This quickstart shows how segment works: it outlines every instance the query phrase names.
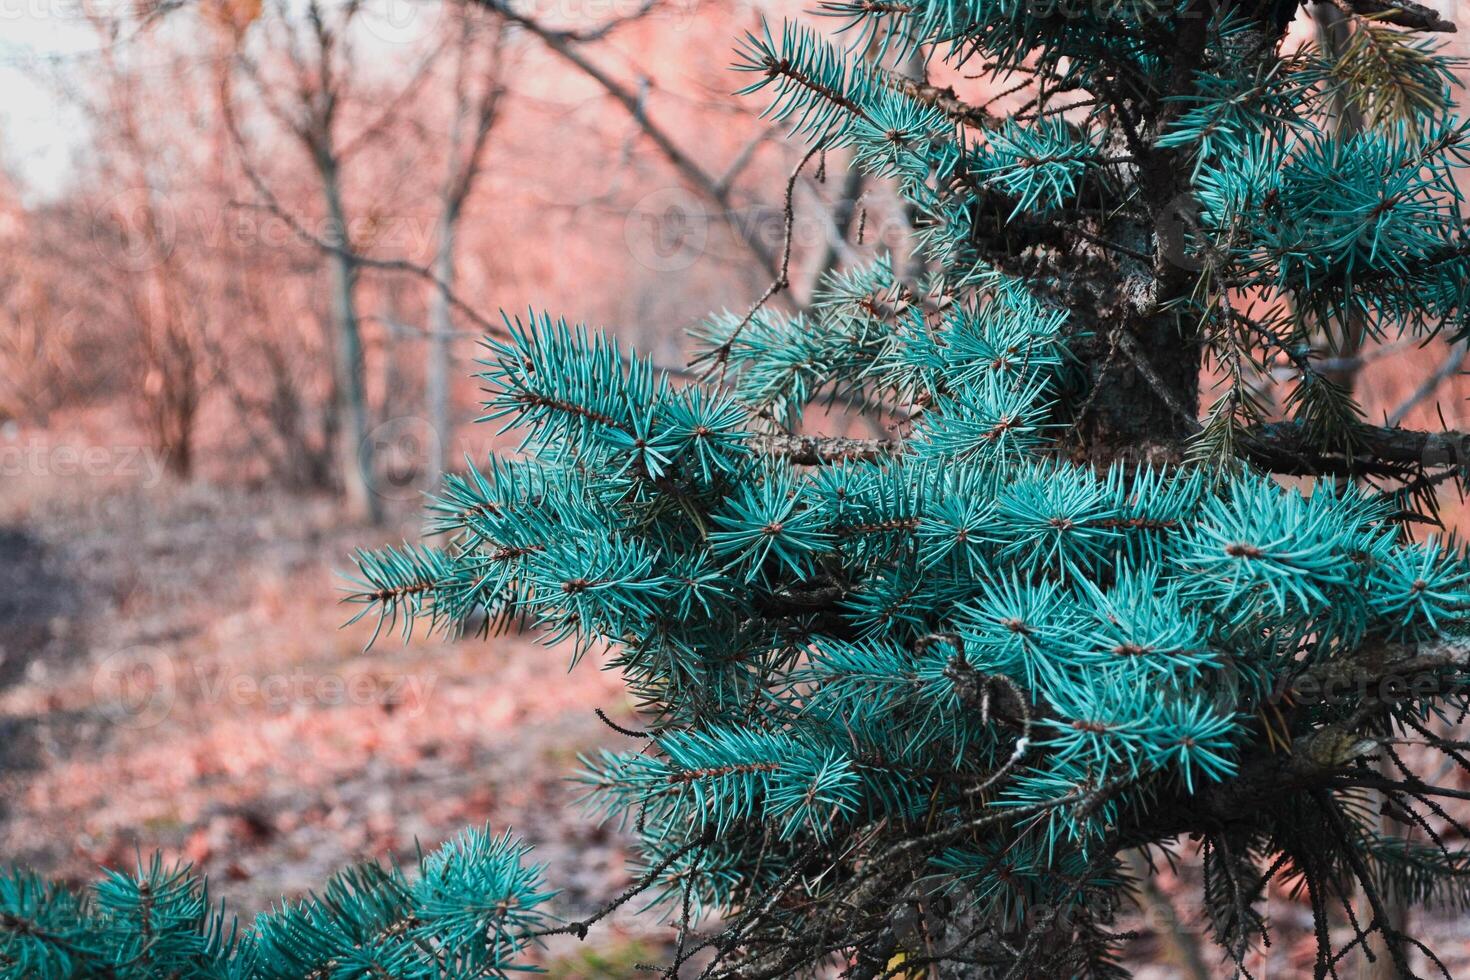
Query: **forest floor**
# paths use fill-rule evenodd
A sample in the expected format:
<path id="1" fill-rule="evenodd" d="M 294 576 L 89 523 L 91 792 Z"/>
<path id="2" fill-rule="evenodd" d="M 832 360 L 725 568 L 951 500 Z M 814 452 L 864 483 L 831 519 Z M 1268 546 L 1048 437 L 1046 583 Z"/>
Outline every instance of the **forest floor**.
<path id="1" fill-rule="evenodd" d="M 569 653 L 516 634 L 450 643 L 386 634 L 368 651 L 371 623 L 342 628 L 353 609 L 339 604 L 351 550 L 419 536 L 421 516 L 404 503 L 386 528 L 343 526 L 330 499 L 136 479 L 118 474 L 21 473 L 0 479 L 0 858 L 73 882 L 92 880 L 99 865 L 125 867 L 154 849 L 193 863 L 209 875 L 211 892 L 247 918 L 278 900 L 320 886 L 332 871 L 357 859 L 393 857 L 411 864 L 417 843 L 431 848 L 468 824 L 511 829 L 534 845 L 564 914 L 584 914 L 626 886 L 626 837 L 576 806 L 577 786 L 568 780 L 579 753 L 629 742 L 598 721 L 593 708 L 635 725 L 620 680 L 591 655 L 569 671 Z M 585 943 L 559 942 L 544 955 L 551 976 L 565 979 L 636 976 L 636 963 L 662 960 L 673 931 L 631 903 Z M 1129 915 L 1120 927 L 1142 931 L 1129 953 L 1144 980 L 1207 976 L 1218 960 L 1205 948 L 1206 973 L 1184 967 L 1176 931 L 1190 944 L 1203 928 L 1166 880 L 1148 915 Z M 1284 898 L 1272 902 L 1272 917 L 1286 929 L 1252 971 L 1260 978 L 1310 975 L 1311 925 L 1305 907 Z M 1470 976 L 1465 927 L 1451 916 L 1421 922 L 1417 933 L 1446 958 L 1453 976 Z"/>
<path id="2" fill-rule="evenodd" d="M 212 893 L 247 918 L 278 900 L 320 886 L 331 872 L 357 859 L 394 857 L 411 864 L 417 843 L 429 849 L 469 824 L 511 830 L 531 843 L 561 893 L 560 911 L 582 915 L 627 885 L 625 838 L 575 805 L 577 753 L 628 741 L 599 722 L 594 707 L 632 723 L 619 679 L 590 655 L 569 671 L 569 653 L 517 634 L 452 643 L 386 634 L 368 651 L 371 622 L 341 628 L 354 609 L 340 604 L 351 551 L 420 535 L 418 514 L 403 508 L 389 529 L 340 526 L 334 500 L 169 484 L 146 488 L 113 478 L 30 479 L 24 474 L 0 482 L 0 853 L 4 860 L 74 882 L 91 881 L 100 865 L 126 867 L 156 848 L 207 872 Z M 672 929 L 620 914 L 585 953 L 566 943 L 547 952 L 554 976 L 630 976 L 635 959 L 654 959 Z"/>

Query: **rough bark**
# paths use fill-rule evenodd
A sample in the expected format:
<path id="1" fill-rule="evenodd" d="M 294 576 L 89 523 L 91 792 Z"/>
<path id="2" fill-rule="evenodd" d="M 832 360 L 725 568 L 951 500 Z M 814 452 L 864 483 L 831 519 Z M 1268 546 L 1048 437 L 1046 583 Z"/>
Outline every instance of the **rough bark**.
<path id="1" fill-rule="evenodd" d="M 1437 11 L 1412 0 L 1345 0 L 1344 5 L 1357 14 L 1379 17 L 1386 23 L 1418 30 L 1451 33 L 1457 32 L 1457 25 L 1441 17 Z"/>
<path id="2" fill-rule="evenodd" d="M 1360 427 L 1355 434 L 1356 451 L 1324 450 L 1313 442 L 1298 423 L 1280 421 L 1247 431 L 1240 444 L 1246 459 L 1266 471 L 1286 475 L 1394 475 L 1418 470 L 1462 472 L 1470 465 L 1470 432 L 1452 431 L 1437 432 L 1369 426 Z M 755 436 L 751 444 L 758 451 L 804 465 L 818 465 L 837 461 L 874 460 L 903 451 L 899 440 L 780 435 Z M 1179 458 L 1186 448 L 1186 439 L 1179 436 L 1175 442 L 1155 445 L 1154 452 L 1166 458 Z M 1122 413 L 1129 393 L 1140 395 L 1136 388 L 1122 384 L 1110 395 Z"/>

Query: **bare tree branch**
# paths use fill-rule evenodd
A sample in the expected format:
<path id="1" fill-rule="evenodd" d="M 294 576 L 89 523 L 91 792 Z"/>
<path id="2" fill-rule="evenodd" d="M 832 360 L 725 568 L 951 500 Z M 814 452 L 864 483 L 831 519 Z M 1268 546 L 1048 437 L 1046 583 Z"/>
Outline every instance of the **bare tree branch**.
<path id="1" fill-rule="evenodd" d="M 710 359 L 710 374 L 715 368 L 725 366 L 736 341 L 758 312 L 773 297 L 790 286 L 789 271 L 792 250 L 794 221 L 794 193 L 797 179 L 807 164 L 821 149 L 821 143 L 812 146 L 800 160 L 789 177 L 785 191 L 783 212 L 784 220 L 783 244 L 778 273 L 771 283 L 727 337 L 714 351 L 702 356 Z"/>
<path id="2" fill-rule="evenodd" d="M 408 80 L 396 92 L 378 114 L 357 133 L 343 141 L 338 152 L 339 158 L 345 160 L 382 137 L 384 133 L 396 120 L 404 107 L 419 91 L 422 83 L 428 76 L 431 69 L 438 60 L 443 49 L 442 41 L 424 55 L 417 66 L 408 74 Z"/>
<path id="3" fill-rule="evenodd" d="M 668 132 L 649 118 L 638 95 L 587 58 L 578 48 L 579 43 L 604 37 L 611 27 L 632 18 L 621 18 L 593 30 L 582 32 L 559 31 L 545 27 L 536 20 L 512 9 L 506 0 L 474 0 L 536 36 L 552 51 L 595 81 L 624 108 L 643 132 L 686 180 L 727 215 L 731 214 L 733 205 L 728 184 L 708 172 L 677 144 Z M 730 222 L 732 227 L 769 275 L 776 279 L 780 271 L 778 258 L 760 237 L 758 229 L 745 222 Z M 646 2 L 633 16 L 640 16 L 653 6 Z"/>
<path id="4" fill-rule="evenodd" d="M 715 181 L 718 187 L 728 190 L 741 173 L 745 170 L 762 146 L 782 133 L 782 128 L 777 125 L 768 127 L 760 131 L 745 144 L 728 166 L 725 172 Z"/>
<path id="5" fill-rule="evenodd" d="M 1300 424 L 1280 421 L 1248 431 L 1242 441 L 1246 459 L 1268 471 L 1285 475 L 1318 475 L 1326 473 L 1357 472 L 1367 475 L 1393 475 L 1421 469 L 1458 471 L 1470 467 L 1470 433 L 1454 431 L 1437 432 L 1364 426 L 1358 430 L 1359 448 L 1350 458 L 1338 452 L 1325 451 L 1311 442 Z M 818 465 L 835 461 L 879 460 L 902 452 L 902 439 L 859 439 L 823 436 L 758 435 L 752 443 L 760 452 L 804 465 Z"/>
<path id="6" fill-rule="evenodd" d="M 1444 361 L 1415 391 L 1412 395 L 1387 416 L 1388 426 L 1398 426 L 1410 411 L 1432 396 L 1448 378 L 1460 371 L 1470 350 L 1470 340 L 1461 340 L 1455 344 Z"/>
<path id="7" fill-rule="evenodd" d="M 471 35 L 478 27 L 466 16 L 460 26 L 462 34 L 458 47 L 455 86 L 456 98 L 454 123 L 451 129 L 449 172 L 441 195 L 446 211 L 457 216 L 478 177 L 489 135 L 499 119 L 501 102 L 507 90 L 503 78 L 505 70 L 505 22 L 498 18 L 494 24 L 495 36 L 490 45 L 490 60 L 481 74 L 480 91 L 472 106 L 467 96 L 468 79 L 464 77 L 471 50 Z M 464 143 L 461 123 L 466 117 L 474 121 L 467 147 Z"/>

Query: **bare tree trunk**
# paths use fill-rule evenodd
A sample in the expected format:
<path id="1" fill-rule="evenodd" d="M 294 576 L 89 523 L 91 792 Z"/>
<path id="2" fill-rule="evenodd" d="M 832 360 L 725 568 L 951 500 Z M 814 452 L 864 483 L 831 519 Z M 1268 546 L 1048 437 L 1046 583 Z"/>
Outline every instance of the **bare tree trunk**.
<path id="1" fill-rule="evenodd" d="M 448 449 L 452 439 L 453 425 L 450 412 L 451 345 L 454 327 L 449 296 L 454 284 L 455 270 L 454 255 L 460 209 L 457 202 L 446 200 L 440 217 L 434 271 L 440 283 L 431 296 L 425 372 L 425 402 L 430 426 L 437 440 L 426 461 L 429 487 L 437 487 L 447 464 Z"/>
<path id="2" fill-rule="evenodd" d="M 500 100 L 505 91 L 502 81 L 505 63 L 506 22 L 498 17 L 488 24 L 475 17 L 468 4 L 457 5 L 457 56 L 454 72 L 455 109 L 449 133 L 448 167 L 440 197 L 441 211 L 438 223 L 434 271 L 438 280 L 429 297 L 429 316 L 425 373 L 425 405 L 434 439 L 426 461 L 429 488 L 437 488 L 445 468 L 454 428 L 451 399 L 452 348 L 454 329 L 451 298 L 456 276 L 455 252 L 458 227 L 466 202 L 479 175 L 488 138 L 499 117 Z M 494 35 L 486 42 L 481 42 L 480 31 L 492 26 Z M 477 50 L 486 58 L 477 73 L 473 67 Z M 475 76 L 479 80 L 478 94 L 472 95 Z"/>
<path id="3" fill-rule="evenodd" d="M 376 525 L 382 522 L 381 502 L 373 487 L 374 455 L 369 435 L 360 322 L 356 301 L 356 269 L 350 255 L 350 245 L 336 161 L 325 153 L 318 153 L 317 163 L 327 207 L 329 225 L 328 240 L 339 247 L 328 255 L 334 325 L 337 333 L 336 356 L 337 387 L 343 425 L 340 433 L 339 446 L 342 477 L 347 498 L 354 516 Z"/>

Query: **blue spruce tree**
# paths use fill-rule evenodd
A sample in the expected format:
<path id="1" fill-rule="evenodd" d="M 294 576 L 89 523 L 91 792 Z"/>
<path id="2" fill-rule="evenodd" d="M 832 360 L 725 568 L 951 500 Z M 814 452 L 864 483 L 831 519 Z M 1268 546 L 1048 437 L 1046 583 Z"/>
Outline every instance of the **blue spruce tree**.
<path id="1" fill-rule="evenodd" d="M 1424 6 L 1399 0 L 1335 0 L 1351 31 L 1338 51 L 1284 45 L 1296 1 L 830 0 L 841 46 L 802 25 L 763 29 L 742 41 L 735 68 L 812 159 L 838 157 L 896 185 L 911 207 L 922 273 L 903 277 L 886 258 L 828 276 L 802 315 L 773 311 L 787 268 L 753 310 L 713 317 L 702 329 L 697 381 L 675 379 L 600 334 L 539 312 L 513 320 L 484 346 L 485 419 L 525 433 L 524 453 L 449 476 L 433 503 L 434 543 L 357 555 L 358 603 L 377 629 L 457 628 L 480 609 L 584 650 L 608 646 L 645 718 L 627 750 L 584 759 L 578 776 L 595 811 L 635 833 L 642 858 L 634 888 L 680 927 L 671 976 L 697 957 L 704 975 L 999 978 L 1123 975 L 1114 920 L 1138 884 L 1119 855 L 1198 841 L 1208 925 L 1226 963 L 1241 971 L 1269 930 L 1262 895 L 1280 879 L 1308 898 L 1318 940 L 1316 975 L 1333 975 L 1352 950 L 1377 948 L 1405 978 L 1437 963 L 1387 906 L 1470 903 L 1470 860 L 1451 841 L 1470 835 L 1453 808 L 1468 795 L 1434 774 L 1470 768 L 1465 744 L 1443 733 L 1470 709 L 1470 565 L 1456 542 L 1406 530 L 1433 520 L 1436 487 L 1466 480 L 1467 436 L 1371 426 L 1317 356 L 1357 331 L 1376 339 L 1470 336 L 1470 240 L 1454 176 L 1470 157 L 1470 127 L 1453 115 L 1450 63 L 1427 38 L 1452 28 Z M 0 881 L 0 976 L 460 978 L 508 975 L 547 934 L 585 935 L 598 918 L 561 923 L 547 911 L 551 892 L 515 840 L 475 830 L 422 859 L 414 871 L 365 865 L 242 929 L 227 924 L 186 870 L 149 864 L 78 895 L 19 873 Z M 1030 96 L 1005 119 L 886 64 L 943 61 Z M 807 409 L 835 401 L 893 422 L 898 438 L 860 441 L 798 434 Z M 1261 380 L 1291 367 L 1287 420 L 1268 421 Z M 1449 762 L 1417 769 L 1402 748 L 1413 742 Z M 1346 105 L 1366 121 L 1357 133 L 1331 125 Z M 1224 380 L 1202 393 L 1202 367 Z M 1375 806 L 1404 834 L 1384 833 Z"/>

